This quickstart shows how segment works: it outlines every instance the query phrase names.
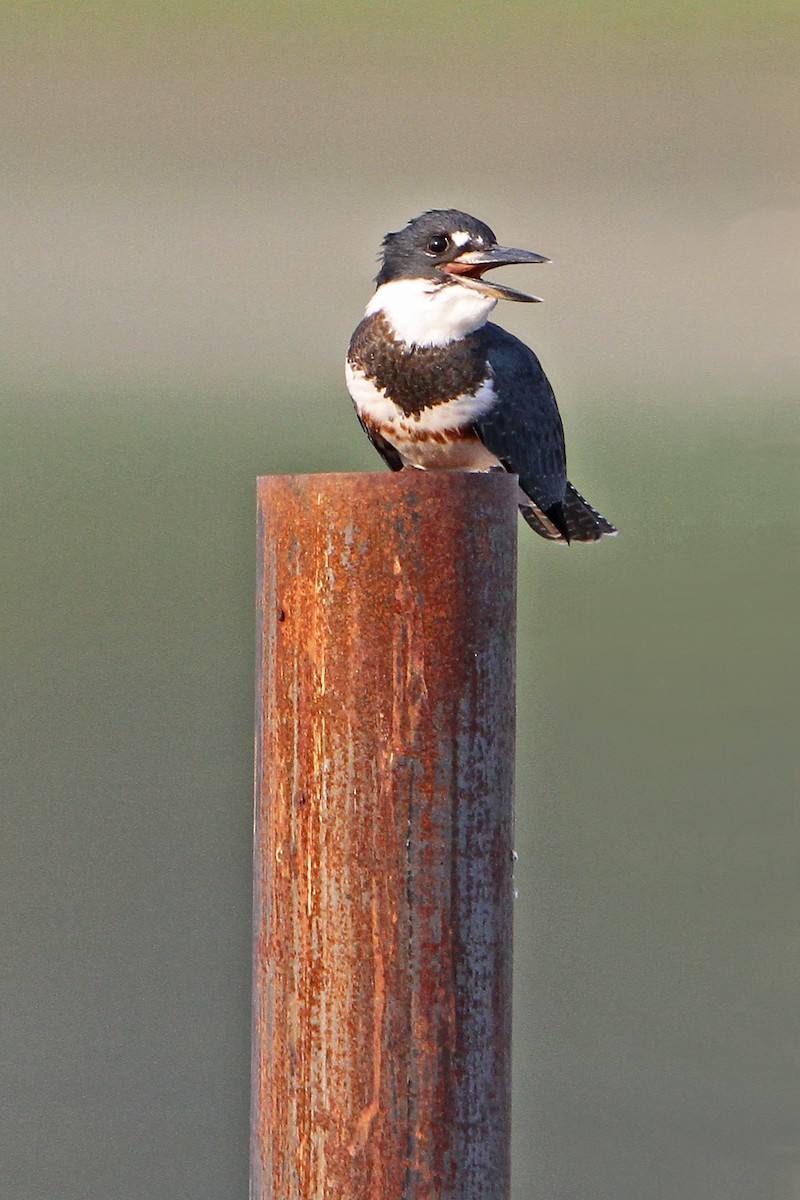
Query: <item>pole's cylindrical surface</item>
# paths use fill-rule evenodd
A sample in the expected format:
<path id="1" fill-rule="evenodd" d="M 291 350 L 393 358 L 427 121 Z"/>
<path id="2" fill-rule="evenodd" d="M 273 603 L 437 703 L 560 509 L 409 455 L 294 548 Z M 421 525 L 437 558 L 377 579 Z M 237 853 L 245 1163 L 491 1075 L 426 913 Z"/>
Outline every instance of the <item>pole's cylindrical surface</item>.
<path id="1" fill-rule="evenodd" d="M 509 1174 L 516 480 L 507 475 L 409 472 L 260 479 L 255 839 L 254 1009 L 251 1200 L 508 1200 Z"/>

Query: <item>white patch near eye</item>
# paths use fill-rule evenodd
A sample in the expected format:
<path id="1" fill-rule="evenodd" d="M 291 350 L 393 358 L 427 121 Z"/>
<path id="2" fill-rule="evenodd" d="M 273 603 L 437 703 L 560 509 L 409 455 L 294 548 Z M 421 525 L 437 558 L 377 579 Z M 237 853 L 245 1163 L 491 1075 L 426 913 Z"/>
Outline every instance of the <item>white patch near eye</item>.
<path id="1" fill-rule="evenodd" d="M 423 279 L 400 279 L 383 284 L 376 291 L 366 309 L 366 316 L 382 311 L 397 340 L 408 345 L 429 346 L 442 346 L 461 338 L 479 328 L 484 324 L 497 303 L 496 299 L 455 282 L 443 284 Z"/>
<path id="2" fill-rule="evenodd" d="M 468 244 L 471 240 L 471 235 L 464 231 L 456 231 L 450 235 L 453 243 L 457 246 L 463 246 Z"/>

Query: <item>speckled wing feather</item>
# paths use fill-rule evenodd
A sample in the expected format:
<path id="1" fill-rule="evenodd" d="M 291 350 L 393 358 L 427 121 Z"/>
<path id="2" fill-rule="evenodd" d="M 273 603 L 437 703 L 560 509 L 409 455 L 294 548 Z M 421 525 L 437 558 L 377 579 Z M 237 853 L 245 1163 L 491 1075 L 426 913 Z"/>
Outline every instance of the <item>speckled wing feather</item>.
<path id="1" fill-rule="evenodd" d="M 480 438 L 508 470 L 519 475 L 521 489 L 531 502 L 519 504 L 522 515 L 540 536 L 555 541 L 595 541 L 616 531 L 615 527 L 592 508 L 567 480 L 564 433 L 553 390 L 535 354 L 522 342 L 497 326 L 488 322 L 481 332 L 487 359 L 492 367 L 497 403 L 476 425 Z"/>
<path id="2" fill-rule="evenodd" d="M 510 472 L 517 473 L 523 490 L 543 512 L 563 501 L 566 487 L 566 460 L 563 429 L 553 391 L 535 354 L 516 337 L 488 322 L 482 329 L 483 349 L 492 369 L 497 403 L 475 424 L 481 439 Z"/>
<path id="3" fill-rule="evenodd" d="M 617 528 L 592 507 L 568 481 L 563 507 L 566 522 L 571 540 L 589 542 L 596 541 L 605 535 L 616 535 Z"/>

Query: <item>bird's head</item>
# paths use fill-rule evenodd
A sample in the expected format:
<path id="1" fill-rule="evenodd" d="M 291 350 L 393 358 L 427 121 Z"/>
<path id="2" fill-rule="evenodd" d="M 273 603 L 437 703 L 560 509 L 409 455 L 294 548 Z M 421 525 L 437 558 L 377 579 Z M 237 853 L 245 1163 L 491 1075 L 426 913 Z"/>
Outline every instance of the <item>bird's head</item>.
<path id="1" fill-rule="evenodd" d="M 494 300 L 503 299 L 521 302 L 538 302 L 539 298 L 483 278 L 486 272 L 499 266 L 528 263 L 546 263 L 551 260 L 537 253 L 500 246 L 492 230 L 483 222 L 461 211 L 447 209 L 429 211 L 410 221 L 402 230 L 388 234 L 383 241 L 382 265 L 376 280 L 378 286 L 403 280 L 424 280 L 439 286 L 461 285 Z"/>

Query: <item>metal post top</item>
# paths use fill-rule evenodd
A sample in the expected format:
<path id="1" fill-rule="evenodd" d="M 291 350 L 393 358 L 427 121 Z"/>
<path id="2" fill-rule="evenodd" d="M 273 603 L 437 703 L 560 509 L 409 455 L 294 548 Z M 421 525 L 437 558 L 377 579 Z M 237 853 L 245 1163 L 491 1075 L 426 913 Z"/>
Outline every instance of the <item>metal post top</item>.
<path id="1" fill-rule="evenodd" d="M 478 472 L 446 471 L 429 471 L 414 469 L 408 469 L 396 472 L 348 472 L 281 474 L 264 475 L 257 478 L 258 490 L 278 488 L 344 491 L 353 490 L 373 494 L 387 493 L 414 494 L 440 494 L 448 492 L 472 495 L 476 497 L 513 498 L 516 504 L 518 477 L 504 471 Z"/>

